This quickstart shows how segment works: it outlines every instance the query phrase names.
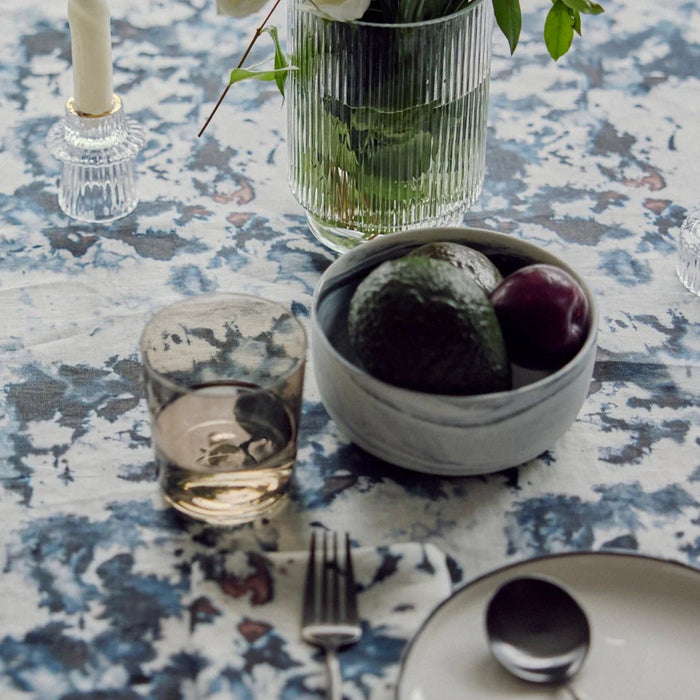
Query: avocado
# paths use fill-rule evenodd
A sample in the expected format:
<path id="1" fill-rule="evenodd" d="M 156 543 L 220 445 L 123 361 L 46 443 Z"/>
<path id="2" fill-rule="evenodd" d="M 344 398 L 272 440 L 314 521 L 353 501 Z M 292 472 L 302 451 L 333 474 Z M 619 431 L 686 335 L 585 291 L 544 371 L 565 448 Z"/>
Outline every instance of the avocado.
<path id="1" fill-rule="evenodd" d="M 492 306 L 482 288 L 472 278 L 450 263 L 427 257 L 409 255 L 383 262 L 366 276 L 358 286 L 350 302 L 348 325 L 350 340 L 365 369 L 372 375 L 394 385 L 423 392 L 446 394 L 476 394 L 510 389 L 510 366 L 499 324 Z"/>
<path id="2" fill-rule="evenodd" d="M 409 255 L 425 256 L 431 258 L 448 262 L 470 276 L 480 285 L 487 295 L 501 283 L 503 278 L 499 270 L 486 255 L 468 246 L 452 242 L 431 242 L 414 249 Z"/>

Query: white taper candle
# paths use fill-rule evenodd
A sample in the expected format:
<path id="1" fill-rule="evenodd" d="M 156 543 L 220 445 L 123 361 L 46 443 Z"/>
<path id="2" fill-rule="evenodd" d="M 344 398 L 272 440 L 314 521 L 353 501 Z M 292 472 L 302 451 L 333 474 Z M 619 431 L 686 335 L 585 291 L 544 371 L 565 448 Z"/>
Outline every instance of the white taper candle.
<path id="1" fill-rule="evenodd" d="M 107 0 L 68 0 L 68 20 L 70 25 L 74 84 L 73 101 L 74 109 L 79 113 L 90 115 L 104 114 L 112 109 L 113 85 L 110 16 Z"/>

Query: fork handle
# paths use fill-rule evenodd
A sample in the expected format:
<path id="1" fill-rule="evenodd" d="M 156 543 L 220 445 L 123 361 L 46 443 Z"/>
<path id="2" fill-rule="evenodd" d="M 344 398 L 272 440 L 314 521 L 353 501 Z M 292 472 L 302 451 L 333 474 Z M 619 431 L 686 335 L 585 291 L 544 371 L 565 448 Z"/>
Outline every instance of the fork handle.
<path id="1" fill-rule="evenodd" d="M 328 647 L 325 651 L 325 659 L 328 677 L 327 694 L 327 700 L 342 700 L 342 679 L 339 659 L 335 649 Z"/>

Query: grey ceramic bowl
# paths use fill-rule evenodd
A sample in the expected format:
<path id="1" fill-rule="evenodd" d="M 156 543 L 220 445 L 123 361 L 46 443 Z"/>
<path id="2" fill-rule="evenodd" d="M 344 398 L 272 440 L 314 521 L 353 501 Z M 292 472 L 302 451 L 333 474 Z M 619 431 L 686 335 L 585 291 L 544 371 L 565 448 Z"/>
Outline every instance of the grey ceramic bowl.
<path id="1" fill-rule="evenodd" d="M 587 395 L 595 359 L 598 322 L 598 313 L 594 297 L 581 277 L 563 261 L 540 247 L 510 236 L 486 230 L 466 228 L 431 228 L 388 235 L 364 244 L 346 253 L 330 265 L 316 287 L 312 311 L 311 334 L 312 363 L 322 400 L 329 414 L 349 439 L 368 452 L 390 463 L 421 472 L 445 475 L 469 475 L 493 472 L 528 461 L 552 446 L 574 421 Z M 440 395 L 413 391 L 391 385 L 370 375 L 362 369 L 352 349 L 347 332 L 347 316 L 350 300 L 358 284 L 372 269 L 385 260 L 406 254 L 413 248 L 431 241 L 452 241 L 466 244 L 488 255 L 505 275 L 521 266 L 535 262 L 553 264 L 569 272 L 581 285 L 587 295 L 591 311 L 590 330 L 582 348 L 572 360 L 553 373 L 527 376 L 516 369 L 514 373 L 515 388 L 509 391 L 469 396 Z"/>

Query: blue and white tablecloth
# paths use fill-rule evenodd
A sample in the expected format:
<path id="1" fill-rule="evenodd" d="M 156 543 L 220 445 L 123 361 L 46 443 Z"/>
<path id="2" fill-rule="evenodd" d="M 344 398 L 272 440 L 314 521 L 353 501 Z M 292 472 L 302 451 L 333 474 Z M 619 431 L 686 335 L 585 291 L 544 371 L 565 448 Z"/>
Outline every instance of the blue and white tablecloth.
<path id="1" fill-rule="evenodd" d="M 598 358 L 589 395 L 575 424 L 553 448 L 526 465 L 489 476 L 445 479 L 404 471 L 365 454 L 344 439 L 320 402 L 312 367 L 308 367 L 298 462 L 288 508 L 272 520 L 224 532 L 180 520 L 160 502 L 136 347 L 141 328 L 154 310 L 181 297 L 211 291 L 243 291 L 280 300 L 308 324 L 313 287 L 334 256 L 314 240 L 286 181 L 285 107 L 272 86 L 250 82 L 236 86 L 202 139 L 196 135 L 259 20 L 217 17 L 213 0 L 111 0 L 116 92 L 149 135 L 136 164 L 140 202 L 135 214 L 109 225 L 80 224 L 65 217 L 56 202 L 58 166 L 47 151 L 46 136 L 71 94 L 70 42 L 64 4 L 5 1 L 0 9 L 0 604 L 0 697 L 75 700 L 79 698 L 319 698 L 323 682 L 321 657 L 298 639 L 299 556 L 313 526 L 351 532 L 361 560 L 364 639 L 343 657 L 348 697 L 389 697 L 403 643 L 448 589 L 503 564 L 553 552 L 620 548 L 700 566 L 700 299 L 683 289 L 675 274 L 677 234 L 687 210 L 700 203 L 700 7 L 691 1 L 609 0 L 604 16 L 585 18 L 583 39 L 557 65 L 546 56 L 540 32 L 548 3 L 526 3 L 523 37 L 514 58 L 499 33 L 494 35 L 487 174 L 481 199 L 464 220 L 469 225 L 500 230 L 547 247 L 581 271 L 598 297 L 601 315 Z"/>

